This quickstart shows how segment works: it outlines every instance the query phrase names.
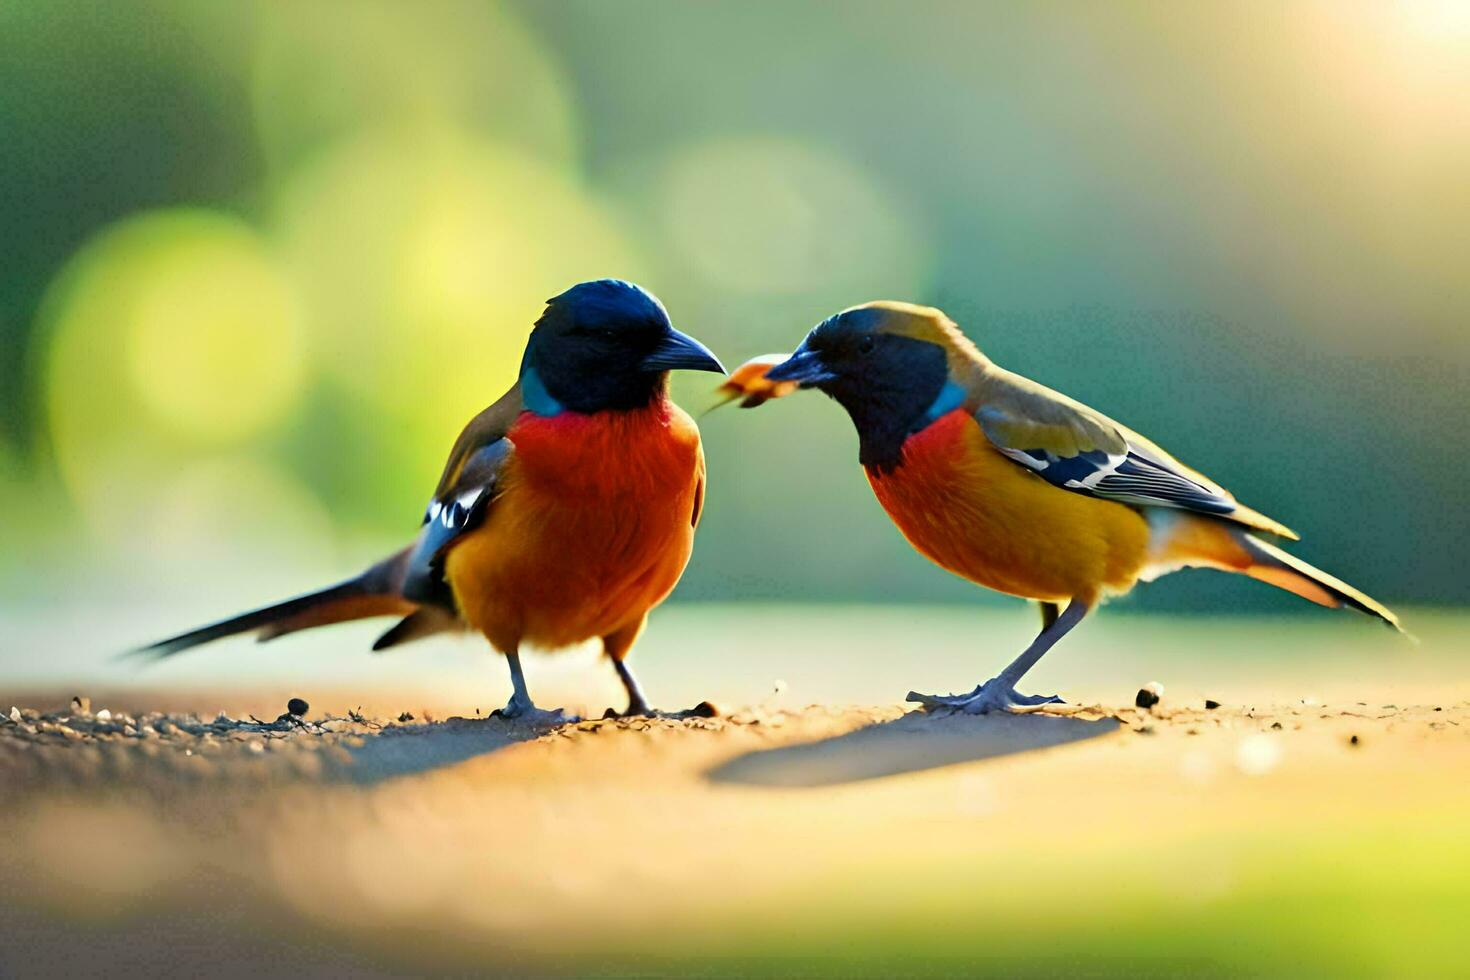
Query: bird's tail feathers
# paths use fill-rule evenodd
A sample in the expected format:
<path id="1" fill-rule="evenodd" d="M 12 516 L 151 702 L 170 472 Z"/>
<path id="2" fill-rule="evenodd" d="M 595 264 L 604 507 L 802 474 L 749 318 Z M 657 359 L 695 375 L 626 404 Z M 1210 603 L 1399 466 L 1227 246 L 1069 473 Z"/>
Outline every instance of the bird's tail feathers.
<path id="1" fill-rule="evenodd" d="M 127 654 L 153 659 L 164 659 L 205 643 L 230 636 L 253 632 L 261 642 L 298 631 L 335 623 L 380 616 L 412 614 L 420 607 L 400 595 L 402 565 L 409 552 L 403 551 L 373 566 L 359 576 L 324 589 L 251 611 L 132 650 Z"/>
<path id="2" fill-rule="evenodd" d="M 1365 593 L 1273 544 L 1249 534 L 1240 534 L 1244 546 L 1252 558 L 1252 564 L 1244 572 L 1251 577 L 1294 593 L 1315 603 L 1332 608 L 1348 607 L 1377 618 L 1401 633 L 1405 632 L 1394 612 Z"/>
<path id="3" fill-rule="evenodd" d="M 1154 541 L 1154 559 L 1144 577 L 1151 578 L 1182 566 L 1209 567 L 1240 573 L 1292 593 L 1317 604 L 1331 608 L 1347 607 L 1379 619 L 1401 633 L 1405 632 L 1392 611 L 1366 594 L 1240 526 L 1210 517 L 1169 512 L 1153 523 Z"/>

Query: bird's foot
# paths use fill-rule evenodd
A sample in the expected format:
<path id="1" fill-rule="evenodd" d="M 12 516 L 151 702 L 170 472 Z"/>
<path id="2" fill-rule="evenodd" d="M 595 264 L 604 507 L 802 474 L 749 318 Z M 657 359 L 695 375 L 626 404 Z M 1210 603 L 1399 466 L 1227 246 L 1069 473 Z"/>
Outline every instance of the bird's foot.
<path id="1" fill-rule="evenodd" d="M 547 710 L 536 707 L 528 698 L 523 699 L 513 696 L 503 709 L 494 712 L 503 718 L 520 722 L 536 727 L 544 727 L 549 728 L 580 721 L 578 716 L 571 714 L 560 708 Z"/>
<path id="2" fill-rule="evenodd" d="M 967 694 L 947 695 L 926 695 L 911 691 L 906 700 L 919 703 L 926 712 L 952 711 L 973 714 L 985 714 L 997 711 L 1008 711 L 1014 708 L 1066 703 L 1058 696 L 1023 695 L 998 677 L 977 687 Z"/>
<path id="3" fill-rule="evenodd" d="M 919 703 L 924 711 L 933 711 L 960 708 L 971 699 L 982 692 L 984 685 L 977 685 L 972 691 L 961 694 L 933 695 L 910 691 L 905 701 Z"/>
<path id="4" fill-rule="evenodd" d="M 612 708 L 608 708 L 602 717 L 605 719 L 611 719 L 645 717 L 661 717 L 663 713 L 653 708 L 644 700 L 640 698 L 631 701 L 626 709 L 620 712 Z"/>
<path id="5" fill-rule="evenodd" d="M 630 705 L 626 711 L 619 713 L 609 707 L 603 715 L 603 719 L 636 718 L 683 720 L 694 718 L 714 718 L 723 715 L 722 709 L 709 701 L 703 701 L 693 707 L 681 710 L 669 711 L 650 707 L 644 702 Z"/>

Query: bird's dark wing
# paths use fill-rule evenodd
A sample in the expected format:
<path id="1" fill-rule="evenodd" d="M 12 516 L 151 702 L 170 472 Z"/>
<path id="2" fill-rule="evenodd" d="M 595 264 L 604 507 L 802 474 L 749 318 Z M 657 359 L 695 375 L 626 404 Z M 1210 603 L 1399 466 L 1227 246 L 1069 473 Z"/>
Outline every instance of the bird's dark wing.
<path id="1" fill-rule="evenodd" d="M 1239 504 L 1227 490 L 1176 460 L 1149 440 L 1074 400 L 1008 372 L 992 369 L 975 416 L 988 439 L 998 450 L 1061 489 L 1136 506 L 1165 507 L 1218 516 L 1287 537 L 1296 537 L 1288 528 Z"/>
<path id="2" fill-rule="evenodd" d="M 503 469 L 515 451 L 510 438 L 502 437 L 474 451 L 463 461 L 454 479 L 431 500 L 426 510 L 423 527 L 411 552 L 403 585 L 403 595 L 412 601 L 454 609 L 454 603 L 443 574 L 443 557 L 448 548 L 462 535 L 479 526 L 499 492 Z"/>
<path id="3" fill-rule="evenodd" d="M 420 534 L 411 548 L 402 590 L 405 598 L 454 611 L 453 599 L 443 577 L 443 557 L 446 549 L 458 537 L 479 524 L 497 491 L 501 470 L 514 451 L 507 435 L 524 406 L 519 382 L 503 396 L 469 421 L 454 443 L 434 493 L 426 509 Z"/>

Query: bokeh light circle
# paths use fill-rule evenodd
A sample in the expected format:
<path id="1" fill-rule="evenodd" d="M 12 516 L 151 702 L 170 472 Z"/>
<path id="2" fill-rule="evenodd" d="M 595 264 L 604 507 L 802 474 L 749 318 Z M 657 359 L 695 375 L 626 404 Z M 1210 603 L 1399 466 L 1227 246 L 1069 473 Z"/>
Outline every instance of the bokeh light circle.
<path id="1" fill-rule="evenodd" d="M 100 232 L 75 255 L 51 286 L 42 304 L 42 331 L 50 337 L 46 352 L 46 403 L 51 452 L 64 487 L 94 531 L 109 539 L 136 539 L 172 519 L 160 488 L 199 460 L 234 446 L 253 445 L 281 429 L 296 408 L 309 378 L 299 303 L 265 241 L 240 219 L 199 209 L 175 209 L 132 216 Z M 292 502 L 310 495 L 281 494 L 284 509 L 273 517 L 261 512 L 260 526 L 239 532 L 244 537 L 291 523 Z"/>
<path id="2" fill-rule="evenodd" d="M 157 237 L 135 253 L 131 300 L 124 315 L 128 333 L 128 369 L 137 394 L 160 421 L 201 440 L 229 443 L 252 435 L 278 421 L 300 394 L 305 373 L 305 346 L 298 307 L 284 275 L 253 233 L 226 219 L 191 215 L 149 219 L 144 232 Z"/>

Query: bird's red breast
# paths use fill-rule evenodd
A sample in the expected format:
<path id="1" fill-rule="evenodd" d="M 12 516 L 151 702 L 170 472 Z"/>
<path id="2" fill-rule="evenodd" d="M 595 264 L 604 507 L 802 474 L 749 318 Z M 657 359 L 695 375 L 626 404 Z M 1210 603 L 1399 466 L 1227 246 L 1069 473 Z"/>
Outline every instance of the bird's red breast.
<path id="1" fill-rule="evenodd" d="M 1024 597 L 1061 601 L 1076 597 L 1095 598 L 1104 592 L 1130 588 L 1144 564 L 1148 547 L 1148 525 L 1138 513 L 1124 505 L 1069 492 L 1053 486 L 996 451 L 970 413 L 956 408 L 904 441 L 901 465 L 885 473 L 867 467 L 867 476 L 880 502 L 908 540 L 921 553 L 948 570 L 986 587 Z"/>
<path id="2" fill-rule="evenodd" d="M 507 433 L 515 449 L 501 480 L 503 488 L 480 527 L 464 536 L 446 556 L 445 572 L 463 616 L 499 649 L 512 650 L 525 643 L 553 649 L 613 633 L 635 624 L 674 588 L 689 558 L 704 484 L 704 462 L 697 428 L 688 415 L 664 397 L 643 409 L 584 414 L 568 411 L 547 418 L 523 411 Z"/>

